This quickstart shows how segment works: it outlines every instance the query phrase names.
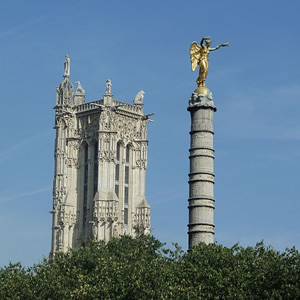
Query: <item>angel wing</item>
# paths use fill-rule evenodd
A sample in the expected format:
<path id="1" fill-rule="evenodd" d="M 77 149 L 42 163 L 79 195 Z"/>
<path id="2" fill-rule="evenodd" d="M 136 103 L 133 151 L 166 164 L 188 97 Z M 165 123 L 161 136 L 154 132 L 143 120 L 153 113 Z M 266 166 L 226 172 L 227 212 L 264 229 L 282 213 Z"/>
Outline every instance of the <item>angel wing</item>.
<path id="1" fill-rule="evenodd" d="M 195 70 L 198 64 L 200 57 L 200 52 L 201 46 L 198 45 L 197 42 L 194 41 L 191 45 L 190 48 L 190 56 L 192 68 L 192 71 L 196 71 Z"/>

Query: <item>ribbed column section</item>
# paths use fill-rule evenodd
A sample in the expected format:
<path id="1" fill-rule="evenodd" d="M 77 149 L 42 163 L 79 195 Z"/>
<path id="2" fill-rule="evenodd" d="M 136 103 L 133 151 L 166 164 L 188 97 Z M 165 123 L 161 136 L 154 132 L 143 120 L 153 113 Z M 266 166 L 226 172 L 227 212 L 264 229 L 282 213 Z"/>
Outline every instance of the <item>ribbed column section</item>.
<path id="1" fill-rule="evenodd" d="M 201 242 L 205 242 L 206 244 L 214 242 L 214 172 L 213 125 L 213 115 L 216 107 L 196 105 L 187 107 L 191 114 L 191 126 L 190 137 L 191 135 L 190 151 L 189 196 L 189 222 L 188 226 L 189 244 L 189 251 L 194 246 Z"/>

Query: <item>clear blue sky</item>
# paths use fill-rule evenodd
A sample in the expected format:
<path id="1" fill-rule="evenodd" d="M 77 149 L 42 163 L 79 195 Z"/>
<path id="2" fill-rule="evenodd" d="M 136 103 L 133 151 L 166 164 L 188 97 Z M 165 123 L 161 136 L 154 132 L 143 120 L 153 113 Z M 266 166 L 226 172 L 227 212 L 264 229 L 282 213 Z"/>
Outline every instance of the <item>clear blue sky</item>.
<path id="1" fill-rule="evenodd" d="M 26 265 L 36 263 L 49 254 L 51 233 L 52 186 L 54 165 L 54 111 L 56 87 L 62 79 L 64 57 L 67 53 L 71 59 L 71 79 L 74 83 L 79 79 L 86 91 L 86 101 L 92 101 L 104 95 L 106 78 L 112 79 L 114 98 L 130 103 L 140 89 L 145 90 L 145 112 L 155 112 L 155 123 L 149 124 L 149 148 L 147 182 L 147 199 L 151 206 L 153 235 L 168 243 L 177 242 L 187 249 L 188 195 L 188 158 L 190 117 L 187 111 L 188 100 L 196 85 L 197 72 L 191 73 L 188 48 L 193 40 L 199 42 L 202 36 L 210 35 L 214 45 L 229 41 L 231 46 L 211 53 L 207 85 L 214 94 L 214 101 L 218 109 L 214 118 L 216 156 L 215 163 L 216 182 L 215 187 L 216 208 L 215 213 L 216 241 L 229 247 L 238 242 L 245 246 L 254 244 L 262 239 L 279 250 L 295 245 L 300 249 L 300 206 L 299 187 L 300 153 L 300 57 L 299 53 L 300 1 L 91 1 L 0 1 L 0 76 L 1 80 L 0 207 L 0 266 L 19 261 Z"/>

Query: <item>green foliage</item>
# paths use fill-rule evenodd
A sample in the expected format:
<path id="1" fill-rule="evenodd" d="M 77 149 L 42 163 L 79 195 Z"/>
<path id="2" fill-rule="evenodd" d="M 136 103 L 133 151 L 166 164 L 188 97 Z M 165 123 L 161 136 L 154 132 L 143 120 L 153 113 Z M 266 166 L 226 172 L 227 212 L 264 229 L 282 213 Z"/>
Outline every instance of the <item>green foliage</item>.
<path id="1" fill-rule="evenodd" d="M 293 248 L 281 254 L 270 247 L 266 248 L 262 242 L 253 247 L 249 247 L 245 248 L 235 245 L 231 248 L 227 248 L 220 245 L 212 244 L 208 245 L 200 244 L 194 248 L 191 252 L 183 256 L 181 260 L 182 268 L 182 272 L 178 272 L 179 277 L 176 286 L 180 289 L 177 294 L 181 293 L 181 298 L 192 299 L 300 299 L 300 256 L 297 250 Z"/>
<path id="2" fill-rule="evenodd" d="M 215 244 L 206 245 L 201 243 L 186 254 L 176 243 L 173 250 L 164 248 L 163 244 L 152 236 L 138 235 L 137 239 L 127 236 L 112 240 L 108 243 L 100 242 L 90 242 L 89 247 L 66 253 L 58 253 L 54 259 L 45 259 L 39 264 L 25 270 L 20 264 L 12 264 L 0 270 L 0 299 L 142 299 L 300 299 L 300 254 L 295 248 L 289 249 L 282 253 L 276 251 L 270 247 L 265 247 L 263 243 L 259 243 L 254 247 L 243 248 L 238 245 L 228 248 Z"/>

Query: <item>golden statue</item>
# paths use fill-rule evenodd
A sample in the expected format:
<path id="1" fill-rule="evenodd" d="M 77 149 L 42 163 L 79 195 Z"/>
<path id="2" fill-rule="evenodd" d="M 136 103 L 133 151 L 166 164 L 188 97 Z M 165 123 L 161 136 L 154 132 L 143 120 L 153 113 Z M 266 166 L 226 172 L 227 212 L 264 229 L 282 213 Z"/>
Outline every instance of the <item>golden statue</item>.
<path id="1" fill-rule="evenodd" d="M 213 48 L 209 48 L 210 44 L 211 46 L 211 41 L 209 36 L 205 36 L 207 37 L 203 37 L 199 45 L 195 42 L 192 43 L 190 47 L 190 55 L 192 67 L 192 71 L 196 71 L 195 70 L 198 64 L 199 66 L 199 76 L 196 81 L 198 85 L 198 91 L 202 90 L 206 90 L 205 85 L 205 83 L 208 71 L 209 65 L 209 53 L 210 51 L 214 51 L 220 48 L 221 47 L 227 46 L 230 44 L 228 42 L 217 46 Z M 204 44 L 205 41 L 205 46 Z"/>

